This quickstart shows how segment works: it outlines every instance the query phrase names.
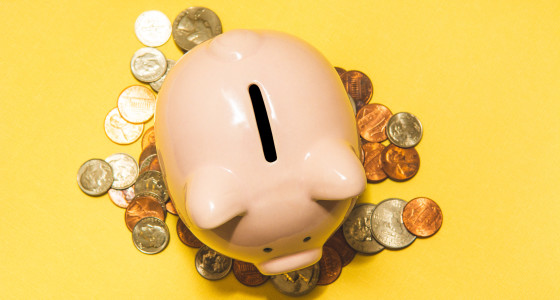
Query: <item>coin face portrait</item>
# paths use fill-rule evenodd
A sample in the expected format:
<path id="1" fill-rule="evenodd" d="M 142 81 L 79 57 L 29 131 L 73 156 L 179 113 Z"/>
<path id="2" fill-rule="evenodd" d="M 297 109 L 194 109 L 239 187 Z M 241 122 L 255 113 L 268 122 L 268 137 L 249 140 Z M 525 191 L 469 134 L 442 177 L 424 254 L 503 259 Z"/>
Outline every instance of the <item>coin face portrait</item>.
<path id="1" fill-rule="evenodd" d="M 204 254 L 202 258 L 202 267 L 207 270 L 213 272 L 221 272 L 226 269 L 227 263 L 227 262 L 226 258 L 221 255 L 218 254 L 214 251 L 209 251 Z"/>
<path id="2" fill-rule="evenodd" d="M 162 228 L 158 226 L 154 226 L 150 224 L 146 224 L 140 228 L 139 237 L 141 244 L 145 247 L 155 248 L 159 246 L 164 243 L 165 239 L 165 232 Z"/>
<path id="3" fill-rule="evenodd" d="M 151 74 L 160 72 L 161 66 L 159 62 L 159 57 L 151 53 L 145 53 L 134 60 L 134 67 L 138 72 L 141 75 Z"/>
<path id="4" fill-rule="evenodd" d="M 95 165 L 91 165 L 86 168 L 83 176 L 81 178 L 81 183 L 85 188 L 94 190 L 101 186 L 103 182 L 108 176 L 108 171 L 103 168 L 93 166 Z"/>
<path id="5" fill-rule="evenodd" d="M 364 218 L 357 218 L 352 224 L 351 229 L 350 227 L 350 232 L 352 236 L 361 241 L 371 240 L 370 230 L 368 226 L 367 225 L 369 222 Z"/>

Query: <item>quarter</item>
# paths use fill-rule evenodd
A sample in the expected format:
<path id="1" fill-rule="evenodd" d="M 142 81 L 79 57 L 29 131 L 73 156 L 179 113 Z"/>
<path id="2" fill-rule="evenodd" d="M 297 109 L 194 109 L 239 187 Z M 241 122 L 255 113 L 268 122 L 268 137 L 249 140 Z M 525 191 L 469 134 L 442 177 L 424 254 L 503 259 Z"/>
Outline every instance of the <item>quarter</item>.
<path id="1" fill-rule="evenodd" d="M 389 120 L 386 128 L 386 132 L 389 139 L 392 143 L 402 148 L 408 148 L 416 146 L 420 141 L 422 137 L 423 131 L 422 125 L 416 116 L 410 113 L 406 112 L 401 112 L 392 116 Z"/>
<path id="2" fill-rule="evenodd" d="M 173 23 L 172 28 L 172 32 L 173 38 L 178 47 L 185 51 L 188 51 L 201 43 L 222 33 L 222 29 L 221 22 L 217 15 L 210 9 L 203 7 L 190 7 L 178 14 Z"/>
<path id="3" fill-rule="evenodd" d="M 343 231 L 345 239 L 352 248 L 361 253 L 368 254 L 374 254 L 381 251 L 385 248 L 377 242 L 373 237 L 371 225 L 372 213 L 375 208 L 375 205 L 368 203 L 363 203 L 355 206 L 349 216 L 343 224 Z"/>
<path id="4" fill-rule="evenodd" d="M 379 243 L 387 248 L 394 249 L 400 249 L 409 246 L 417 238 L 409 232 L 404 225 L 402 215 L 403 209 L 407 202 L 401 199 L 394 198 L 390 198 L 378 203 L 372 214 L 371 221 L 371 225 L 373 236 Z"/>

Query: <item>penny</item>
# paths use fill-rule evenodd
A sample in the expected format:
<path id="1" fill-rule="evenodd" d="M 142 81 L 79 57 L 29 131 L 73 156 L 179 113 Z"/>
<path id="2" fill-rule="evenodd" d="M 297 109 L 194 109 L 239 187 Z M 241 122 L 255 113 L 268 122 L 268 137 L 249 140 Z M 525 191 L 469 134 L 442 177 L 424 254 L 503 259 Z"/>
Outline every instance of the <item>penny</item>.
<path id="1" fill-rule="evenodd" d="M 105 194 L 110 189 L 113 182 L 113 172 L 111 166 L 106 161 L 99 159 L 90 159 L 81 165 L 77 174 L 77 182 L 81 190 L 85 193 L 91 196 L 99 196 Z"/>
<path id="2" fill-rule="evenodd" d="M 213 250 L 206 246 L 202 246 L 198 251 L 195 258 L 195 265 L 198 272 L 201 276 L 209 280 L 218 280 L 223 278 L 230 272 L 232 265 L 232 259 Z"/>
<path id="3" fill-rule="evenodd" d="M 150 126 L 145 132 L 142 138 L 141 146 L 143 150 L 144 149 L 149 146 L 151 145 L 155 145 L 155 135 L 154 126 Z"/>
<path id="4" fill-rule="evenodd" d="M 185 51 L 188 51 L 201 43 L 222 33 L 222 29 L 221 22 L 217 15 L 210 9 L 203 7 L 190 7 L 178 14 L 173 23 L 172 30 L 173 38 L 178 47 Z"/>
<path id="5" fill-rule="evenodd" d="M 157 155 L 157 151 L 156 146 L 155 144 L 152 144 L 143 149 L 139 157 L 138 164 L 141 166 L 143 166 L 145 160 L 149 157 L 153 155 Z"/>
<path id="6" fill-rule="evenodd" d="M 318 263 L 314 264 L 314 265 L 298 270 L 290 272 L 283 274 L 275 275 L 271 276 L 271 281 L 274 287 L 282 293 L 291 296 L 299 296 L 307 294 L 313 290 L 317 284 L 319 278 L 320 272 L 320 268 Z"/>
<path id="7" fill-rule="evenodd" d="M 421 140 L 423 131 L 422 126 L 420 122 L 416 116 L 407 112 L 401 112 L 392 116 L 389 120 L 386 128 L 386 132 L 389 139 L 392 143 L 402 148 L 408 148 L 416 146 Z"/>
<path id="8" fill-rule="evenodd" d="M 178 214 L 174 205 L 172 201 L 167 201 L 165 207 L 167 211 L 168 212 L 174 215 L 178 215 Z"/>
<path id="9" fill-rule="evenodd" d="M 241 283 L 247 286 L 258 286 L 266 282 L 270 277 L 261 273 L 254 264 L 237 260 L 233 260 L 233 273 L 237 280 Z"/>
<path id="10" fill-rule="evenodd" d="M 128 122 L 122 118 L 117 108 L 115 107 L 108 113 L 105 119 L 104 126 L 105 132 L 108 138 L 115 143 L 124 145 L 126 144 L 130 144 L 137 140 L 142 134 L 144 124 L 133 124 Z"/>
<path id="11" fill-rule="evenodd" d="M 379 143 L 366 143 L 362 144 L 362 148 L 364 155 L 364 161 L 363 163 L 367 180 L 371 182 L 379 182 L 387 178 L 387 174 L 383 170 L 381 158 L 381 154 L 385 146 Z"/>
<path id="12" fill-rule="evenodd" d="M 384 172 L 392 179 L 398 181 L 403 181 L 412 178 L 417 172 L 420 165 L 420 159 L 417 151 L 413 148 L 402 148 L 398 147 L 393 144 L 389 144 L 381 153 L 381 159 Z"/>
<path id="13" fill-rule="evenodd" d="M 165 73 L 157 80 L 153 82 L 150 82 L 149 84 L 155 92 L 159 92 L 167 74 L 172 68 L 175 64 L 175 61 L 173 60 L 167 59 L 167 67 Z"/>
<path id="14" fill-rule="evenodd" d="M 385 129 L 389 120 L 392 115 L 391 111 L 384 105 L 376 103 L 372 103 L 364 106 L 360 109 L 359 109 L 356 117 L 358 130 L 362 138 L 370 142 L 381 142 L 387 139 L 386 131 Z"/>
<path id="15" fill-rule="evenodd" d="M 134 185 L 135 195 L 149 195 L 154 197 L 164 206 L 167 200 L 168 196 L 167 190 L 165 186 L 164 180 L 161 173 L 157 171 L 153 170 L 148 170 L 139 175 L 137 180 Z"/>
<path id="16" fill-rule="evenodd" d="M 111 166 L 113 171 L 114 180 L 112 186 L 113 189 L 125 189 L 133 185 L 137 178 L 139 173 L 137 164 L 133 157 L 125 153 L 117 153 L 110 156 L 105 159 Z"/>
<path id="17" fill-rule="evenodd" d="M 336 67 L 336 66 L 334 67 L 340 77 L 344 72 L 345 74 L 346 70 L 340 67 Z"/>
<path id="18" fill-rule="evenodd" d="M 155 217 L 145 217 L 136 223 L 132 231 L 133 244 L 136 246 L 138 250 L 146 254 L 155 254 L 164 250 L 168 245 L 170 237 L 169 231 L 165 222 Z"/>
<path id="19" fill-rule="evenodd" d="M 176 229 L 179 239 L 186 245 L 193 248 L 199 248 L 201 247 L 205 245 L 197 238 L 194 235 L 183 222 L 180 218 L 178 218 L 177 223 Z"/>
<path id="20" fill-rule="evenodd" d="M 443 218 L 441 210 L 437 203 L 430 199 L 425 197 L 418 197 L 408 202 L 408 203 L 404 208 L 402 218 L 405 226 L 409 232 L 419 237 L 429 237 L 436 233 L 441 227 Z"/>
<path id="21" fill-rule="evenodd" d="M 163 45 L 171 37 L 171 23 L 168 17 L 160 11 L 154 10 L 146 11 L 140 14 L 136 20 L 135 25 L 135 33 L 140 42 L 146 46 L 155 47 Z"/>
<path id="22" fill-rule="evenodd" d="M 343 231 L 345 239 L 352 248 L 361 253 L 368 254 L 374 254 L 381 251 L 385 248 L 375 240 L 372 233 L 371 222 L 372 213 L 375 208 L 375 205 L 369 203 L 357 204 L 343 224 Z"/>
<path id="23" fill-rule="evenodd" d="M 112 202 L 119 207 L 123 208 L 127 208 L 130 202 L 133 200 L 135 196 L 133 187 L 129 187 L 129 188 L 123 190 L 111 189 L 108 192 L 109 197 Z"/>
<path id="24" fill-rule="evenodd" d="M 145 86 L 137 85 L 132 85 L 122 91 L 118 98 L 117 106 L 120 114 L 125 120 L 131 123 L 144 123 L 152 118 L 155 110 L 156 98 L 153 92 Z"/>
<path id="25" fill-rule="evenodd" d="M 322 256 L 318 264 L 320 268 L 319 278 L 317 284 L 320 285 L 327 285 L 332 283 L 337 280 L 341 273 L 342 269 L 342 262 L 340 257 L 338 253 L 332 248 L 324 245 Z"/>
<path id="26" fill-rule="evenodd" d="M 373 93 L 373 86 L 371 81 L 368 76 L 361 72 L 356 70 L 347 71 L 341 75 L 341 79 L 344 85 L 346 90 L 356 102 L 358 110 L 364 106 L 369 103 Z"/>
<path id="27" fill-rule="evenodd" d="M 165 219 L 165 212 L 161 204 L 156 198 L 149 196 L 136 195 L 134 199 L 130 203 L 126 209 L 125 214 L 125 222 L 128 229 L 132 231 L 137 222 L 143 218 L 148 217 L 156 217 L 164 221 Z"/>
<path id="28" fill-rule="evenodd" d="M 371 225 L 373 236 L 379 243 L 387 248 L 394 249 L 400 249 L 409 246 L 417 238 L 409 232 L 404 225 L 402 215 L 403 209 L 407 202 L 401 199 L 391 198 L 378 203 L 372 214 L 371 221 Z"/>
<path id="29" fill-rule="evenodd" d="M 167 60 L 162 52 L 154 48 L 149 47 L 145 47 L 136 51 L 133 56 L 131 60 L 131 71 L 134 77 L 138 80 L 142 82 L 147 83 L 153 82 L 161 78 L 166 71 L 167 67 Z"/>
<path id="30" fill-rule="evenodd" d="M 344 236 L 342 227 L 340 227 L 327 241 L 324 245 L 332 248 L 337 251 L 340 257 L 342 262 L 342 266 L 348 265 L 354 258 L 356 254 L 356 250 L 353 249 L 347 242 Z"/>

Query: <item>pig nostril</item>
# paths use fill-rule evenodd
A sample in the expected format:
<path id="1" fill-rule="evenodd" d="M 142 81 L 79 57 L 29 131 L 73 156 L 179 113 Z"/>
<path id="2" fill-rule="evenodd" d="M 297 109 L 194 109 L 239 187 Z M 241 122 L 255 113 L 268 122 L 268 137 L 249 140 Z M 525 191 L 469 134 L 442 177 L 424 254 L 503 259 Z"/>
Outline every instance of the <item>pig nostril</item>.
<path id="1" fill-rule="evenodd" d="M 312 238 L 308 236 L 309 237 L 305 237 L 303 240 L 303 242 L 306 242 L 310 240 Z"/>
<path id="2" fill-rule="evenodd" d="M 267 253 L 271 252 L 273 249 L 271 248 L 264 248 L 263 251 Z"/>

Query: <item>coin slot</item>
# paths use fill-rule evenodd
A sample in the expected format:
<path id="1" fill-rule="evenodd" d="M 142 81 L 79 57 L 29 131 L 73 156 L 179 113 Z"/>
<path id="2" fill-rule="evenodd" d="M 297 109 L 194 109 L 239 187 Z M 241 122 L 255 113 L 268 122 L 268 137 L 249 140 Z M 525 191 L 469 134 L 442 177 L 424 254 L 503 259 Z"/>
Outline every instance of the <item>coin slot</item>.
<path id="1" fill-rule="evenodd" d="M 268 116 L 261 91 L 259 87 L 255 84 L 251 84 L 249 87 L 249 92 L 251 99 L 255 117 L 263 151 L 265 158 L 268 162 L 273 162 L 277 160 L 277 156 Z M 270 249 L 269 247 L 264 249 Z"/>
<path id="2" fill-rule="evenodd" d="M 267 248 L 269 247 L 263 249 L 263 251 L 267 253 L 271 252 L 273 249 L 271 248 Z"/>
<path id="3" fill-rule="evenodd" d="M 308 236 L 309 237 L 305 237 L 303 240 L 303 242 L 306 242 L 310 240 L 312 238 Z"/>

